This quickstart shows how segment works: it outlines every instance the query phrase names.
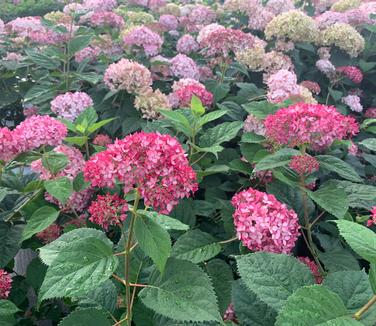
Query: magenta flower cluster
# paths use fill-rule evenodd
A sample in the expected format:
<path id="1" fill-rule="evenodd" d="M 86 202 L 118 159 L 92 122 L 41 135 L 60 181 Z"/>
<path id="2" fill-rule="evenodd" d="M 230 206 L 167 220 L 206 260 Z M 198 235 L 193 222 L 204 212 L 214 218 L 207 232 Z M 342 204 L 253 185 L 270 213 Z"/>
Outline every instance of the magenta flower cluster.
<path id="1" fill-rule="evenodd" d="M 0 299 L 4 299 L 8 298 L 9 294 L 10 294 L 12 279 L 10 275 L 3 269 L 0 269 Z"/>

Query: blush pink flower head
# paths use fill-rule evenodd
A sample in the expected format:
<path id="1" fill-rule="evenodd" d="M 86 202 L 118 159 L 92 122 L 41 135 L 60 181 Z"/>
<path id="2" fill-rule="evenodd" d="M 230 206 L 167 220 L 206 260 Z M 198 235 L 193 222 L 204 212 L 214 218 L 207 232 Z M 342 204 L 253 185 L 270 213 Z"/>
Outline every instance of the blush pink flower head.
<path id="1" fill-rule="evenodd" d="M 100 54 L 102 50 L 97 46 L 91 47 L 93 46 L 88 46 L 81 50 L 75 53 L 75 54 L 74 58 L 77 63 L 80 63 L 87 59 L 89 63 L 90 63 L 94 62 Z"/>
<path id="2" fill-rule="evenodd" d="M 92 186 L 107 187 L 114 187 L 116 179 L 124 185 L 124 193 L 127 193 L 133 189 L 137 188 L 146 205 L 161 213 L 166 214 L 170 212 L 180 199 L 187 197 L 198 189 L 198 185 L 196 181 L 196 174 L 189 164 L 183 149 L 179 142 L 174 138 L 168 135 L 162 135 L 158 133 L 151 133 L 139 132 L 128 136 L 121 140 L 118 140 L 113 144 L 108 145 L 106 150 L 95 155 L 87 162 L 84 171 L 85 180 L 91 182 Z"/>
<path id="3" fill-rule="evenodd" d="M 169 96 L 169 101 L 172 107 L 185 107 L 190 105 L 191 100 L 194 95 L 198 97 L 205 106 L 210 106 L 213 101 L 213 94 L 206 90 L 205 86 L 199 82 L 193 79 L 188 78 L 184 78 L 174 83 L 172 87 L 173 91 Z"/>
<path id="4" fill-rule="evenodd" d="M 89 95 L 84 92 L 67 92 L 67 93 L 59 95 L 51 101 L 51 109 L 57 116 L 70 121 L 74 121 L 79 115 L 89 107 L 93 106 L 93 102 Z"/>
<path id="5" fill-rule="evenodd" d="M 10 293 L 12 280 L 11 276 L 3 269 L 0 269 L 0 299 L 7 299 Z"/>
<path id="6" fill-rule="evenodd" d="M 299 226 L 297 214 L 293 210 L 289 210 L 286 205 L 281 203 L 272 195 L 250 188 L 235 195 L 232 199 L 232 205 L 236 208 L 233 216 L 238 238 L 241 240 L 244 246 L 253 251 L 262 251 L 287 254 L 291 252 L 299 235 Z"/>
<path id="7" fill-rule="evenodd" d="M 335 140 L 341 140 L 356 135 L 359 131 L 359 127 L 354 118 L 345 116 L 339 113 L 334 106 L 329 106 L 318 104 L 313 104 L 299 103 L 289 107 L 280 109 L 274 114 L 268 116 L 265 121 L 266 135 L 269 139 L 281 145 L 286 145 L 290 147 L 294 147 L 305 144 L 315 151 L 322 151 L 329 147 Z"/>
<path id="8" fill-rule="evenodd" d="M 165 31 L 172 31 L 177 29 L 179 23 L 176 17 L 172 15 L 166 14 L 165 15 L 161 15 L 159 19 L 159 23 Z"/>
<path id="9" fill-rule="evenodd" d="M 307 175 L 312 173 L 318 170 L 319 168 L 319 163 L 316 158 L 313 157 L 307 154 L 306 155 L 294 156 L 292 158 L 291 162 L 289 163 L 289 167 L 293 170 L 300 175 Z"/>
<path id="10" fill-rule="evenodd" d="M 189 78 L 197 80 L 199 79 L 200 75 L 199 69 L 195 62 L 189 57 L 184 54 L 178 54 L 170 60 L 170 70 L 172 75 L 179 78 Z"/>
<path id="11" fill-rule="evenodd" d="M 299 96 L 300 92 L 297 82 L 297 77 L 294 73 L 289 71 L 285 69 L 281 69 L 270 76 L 267 81 L 268 90 L 267 97 L 269 102 L 274 103 L 280 103 L 288 99 L 293 96 Z"/>
<path id="12" fill-rule="evenodd" d="M 341 66 L 336 68 L 336 71 L 342 74 L 352 81 L 356 84 L 360 84 L 361 83 L 363 79 L 363 75 L 362 71 L 358 68 L 354 66 Z"/>
<path id="13" fill-rule="evenodd" d="M 141 27 L 136 27 L 127 32 L 124 36 L 123 39 L 124 44 L 128 46 L 137 46 L 142 48 L 147 56 L 155 56 L 160 52 L 163 42 L 162 38 L 156 33 L 144 26 L 139 26 Z"/>
<path id="14" fill-rule="evenodd" d="M 181 53 L 188 54 L 193 52 L 197 52 L 199 48 L 199 46 L 198 44 L 192 35 L 188 34 L 184 34 L 178 41 L 176 47 L 177 51 Z"/>
<path id="15" fill-rule="evenodd" d="M 124 26 L 124 22 L 123 17 L 112 12 L 103 12 L 99 11 L 101 12 L 96 12 L 90 16 L 90 22 L 92 26 L 99 27 L 123 28 L 122 27 Z"/>
<path id="16" fill-rule="evenodd" d="M 5 126 L 4 128 L 0 128 L 0 160 L 5 161 L 5 162 L 9 161 L 13 158 L 20 152 L 20 148 L 21 146 L 19 143 L 19 138 L 15 136 L 13 132 L 7 128 Z"/>

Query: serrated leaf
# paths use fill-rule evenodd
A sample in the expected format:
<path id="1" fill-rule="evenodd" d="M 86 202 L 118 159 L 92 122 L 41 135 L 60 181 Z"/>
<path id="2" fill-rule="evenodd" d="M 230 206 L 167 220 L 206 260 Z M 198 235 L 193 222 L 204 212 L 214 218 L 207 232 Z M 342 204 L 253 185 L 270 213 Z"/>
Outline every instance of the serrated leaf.
<path id="1" fill-rule="evenodd" d="M 88 127 L 88 131 L 91 133 L 97 130 L 106 125 L 112 121 L 116 119 L 117 118 L 110 118 L 108 119 L 107 119 L 94 123 Z"/>
<path id="2" fill-rule="evenodd" d="M 372 151 L 376 151 L 376 139 L 374 138 L 369 138 L 367 139 L 366 139 L 360 142 L 359 144 L 363 146 Z"/>
<path id="3" fill-rule="evenodd" d="M 29 49 L 25 51 L 29 59 L 34 63 L 45 69 L 48 69 L 53 70 L 59 67 L 60 65 L 60 61 L 47 55 L 42 52 L 41 51 Z"/>
<path id="4" fill-rule="evenodd" d="M 268 115 L 273 114 L 277 111 L 278 111 L 279 107 L 266 101 L 261 101 L 255 102 L 257 101 L 253 101 L 251 102 L 243 105 L 243 108 L 249 113 L 260 119 L 265 119 Z"/>
<path id="5" fill-rule="evenodd" d="M 231 291 L 233 280 L 233 275 L 231 267 L 223 260 L 219 259 L 212 259 L 207 263 L 206 268 L 207 272 L 209 275 L 213 283 L 214 289 L 218 297 L 218 301 L 219 309 L 222 315 L 224 314 L 228 306 L 231 302 Z"/>
<path id="6" fill-rule="evenodd" d="M 52 224 L 56 220 L 59 215 L 59 211 L 54 208 L 50 206 L 43 206 L 35 211 L 27 222 L 26 226 L 23 231 L 22 236 L 22 241 L 31 238 L 35 234 L 42 231 Z"/>
<path id="7" fill-rule="evenodd" d="M 376 234 L 372 231 L 366 227 L 353 222 L 348 221 L 344 220 L 335 221 L 338 227 L 340 234 L 354 251 L 363 258 L 371 263 L 376 263 Z"/>
<path id="8" fill-rule="evenodd" d="M 178 130 L 182 132 L 186 135 L 190 137 L 192 133 L 192 129 L 190 123 L 186 117 L 181 113 L 177 111 L 160 110 L 159 112 L 166 118 L 173 123 Z"/>
<path id="9" fill-rule="evenodd" d="M 75 145 L 82 146 L 87 142 L 88 138 L 87 136 L 74 136 L 72 137 L 67 137 L 64 139 L 67 143 Z"/>
<path id="10" fill-rule="evenodd" d="M 62 250 L 67 246 L 72 243 L 78 241 L 82 239 L 94 237 L 107 243 L 108 246 L 112 246 L 112 243 L 102 231 L 96 229 L 86 228 L 80 228 L 71 231 L 62 235 L 57 239 L 41 248 L 39 248 L 39 255 L 41 259 L 46 265 L 50 265 L 60 252 Z"/>
<path id="11" fill-rule="evenodd" d="M 44 281 L 40 289 L 39 298 L 39 302 L 48 299 L 59 297 L 75 297 L 86 294 L 108 279 L 117 268 L 118 258 L 112 254 L 112 247 L 108 243 L 96 238 L 91 237 L 71 242 L 62 248 L 57 256 L 48 268 Z"/>
<path id="12" fill-rule="evenodd" d="M 227 83 L 222 83 L 216 80 L 209 80 L 207 81 L 206 81 L 205 85 L 208 91 L 212 93 L 214 97 L 214 102 L 217 102 L 221 100 L 226 97 L 230 90 L 230 85 Z"/>
<path id="13" fill-rule="evenodd" d="M 348 210 L 349 206 L 348 200 L 345 192 L 343 189 L 335 187 L 332 183 L 327 183 L 323 185 L 318 189 L 314 192 L 307 190 L 306 191 L 309 197 L 323 209 L 332 215 L 338 218 L 338 219 L 342 219 L 345 215 Z"/>
<path id="14" fill-rule="evenodd" d="M 242 280 L 249 290 L 253 291 L 257 296 L 261 300 L 278 311 L 281 309 L 290 295 L 299 288 L 305 285 L 309 285 L 314 283 L 312 274 L 308 267 L 293 257 L 283 254 L 278 254 L 263 252 L 255 253 L 237 257 L 238 270 Z"/>
<path id="15" fill-rule="evenodd" d="M 277 317 L 276 326 L 307 325 L 356 325 L 360 325 L 362 324 L 354 320 L 355 324 L 350 321 L 351 319 L 350 314 L 348 313 L 344 304 L 338 295 L 324 287 L 319 285 L 313 285 L 309 286 L 304 286 L 291 295 Z M 343 322 L 349 320 L 348 324 Z"/>
<path id="16" fill-rule="evenodd" d="M 358 184 L 347 181 L 331 180 L 330 183 L 334 185 L 334 187 L 342 188 L 345 192 L 347 196 L 349 202 L 349 206 L 355 208 L 363 208 L 369 210 L 373 207 L 376 200 L 376 187 L 370 185 Z"/>
<path id="17" fill-rule="evenodd" d="M 320 164 L 320 168 L 324 168 L 326 170 L 337 173 L 341 177 L 350 181 L 358 182 L 362 182 L 362 180 L 358 174 L 352 167 L 352 166 L 338 158 L 328 155 L 319 155 L 315 157 L 319 162 Z"/>
<path id="18" fill-rule="evenodd" d="M 188 261 L 183 261 L 171 258 L 167 262 L 165 271 L 160 280 L 154 283 L 152 287 L 143 289 L 138 295 L 144 305 L 158 314 L 181 322 L 187 321 L 198 322 L 223 321 L 218 310 L 217 301 L 215 293 L 208 276 L 196 265 Z"/>
<path id="19" fill-rule="evenodd" d="M 52 151 L 42 156 L 42 163 L 43 167 L 47 169 L 49 171 L 54 175 L 58 172 L 65 168 L 69 162 L 69 160 L 67 156 L 63 153 L 55 152 L 56 151 Z"/>
<path id="20" fill-rule="evenodd" d="M 189 231 L 178 238 L 172 249 L 171 256 L 181 259 L 190 261 L 194 263 L 199 263 L 210 259 L 216 256 L 221 250 L 221 246 L 216 239 L 209 234 L 196 229 Z"/>
<path id="21" fill-rule="evenodd" d="M 43 282 L 47 268 L 47 266 L 38 258 L 40 257 L 36 257 L 28 264 L 26 272 L 26 278 L 27 282 L 31 285 L 36 292 L 37 294 L 40 287 Z"/>
<path id="22" fill-rule="evenodd" d="M 99 310 L 90 308 L 92 309 L 84 309 L 76 310 L 71 313 L 61 321 L 58 325 L 61 326 L 86 326 L 90 325 L 101 326 L 111 326 L 112 324 L 107 317 L 105 313 Z"/>
<path id="23" fill-rule="evenodd" d="M 274 325 L 277 312 L 273 308 L 269 306 L 258 298 L 255 293 L 247 289 L 247 287 L 240 281 L 242 280 L 238 280 L 233 284 L 232 295 L 232 300 L 236 317 L 239 321 L 241 325 L 248 326 L 267 326 Z"/>
<path id="24" fill-rule="evenodd" d="M 225 110 L 219 110 L 211 112 L 210 112 L 201 117 L 197 120 L 198 127 L 202 127 L 203 126 L 207 123 L 218 119 L 227 113 L 227 111 Z"/>
<path id="25" fill-rule="evenodd" d="M 83 172 L 81 172 L 74 178 L 73 183 L 73 187 L 74 191 L 78 192 L 82 191 L 86 189 L 90 186 L 90 182 L 86 182 L 84 179 L 84 177 Z"/>
<path id="26" fill-rule="evenodd" d="M 68 42 L 69 55 L 73 55 L 77 52 L 88 46 L 90 44 L 92 37 L 91 35 L 79 35 L 75 37 Z"/>
<path id="27" fill-rule="evenodd" d="M 20 242 L 24 226 L 19 224 L 17 225 L 12 225 L 11 223 L 1 222 L 0 223 L 0 268 L 2 268 L 8 264 L 13 258 L 17 253 L 21 246 Z"/>
<path id="28" fill-rule="evenodd" d="M 46 180 L 44 183 L 45 188 L 47 192 L 62 203 L 65 204 L 73 192 L 73 187 L 72 183 L 70 179 L 66 177 L 62 177 L 52 180 Z"/>
<path id="29" fill-rule="evenodd" d="M 284 148 L 280 150 L 265 157 L 259 161 L 256 165 L 254 169 L 254 172 L 265 170 L 273 169 L 277 167 L 286 166 L 290 161 L 293 156 L 300 155 L 300 152 L 294 149 L 286 148 Z"/>
<path id="30" fill-rule="evenodd" d="M 137 239 L 139 245 L 146 255 L 150 257 L 156 265 L 161 272 L 163 272 L 168 257 L 169 257 L 171 250 L 171 240 L 168 232 L 152 219 L 145 215 L 140 215 L 136 217 L 135 226 L 135 235 Z"/>
<path id="31" fill-rule="evenodd" d="M 14 303 L 8 300 L 2 299 L 0 299 L 0 316 L 5 316 L 12 315 L 20 310 Z"/>
<path id="32" fill-rule="evenodd" d="M 236 121 L 232 122 L 226 122 L 218 125 L 205 131 L 205 133 L 201 136 L 199 141 L 200 147 L 210 147 L 215 145 L 219 145 L 224 142 L 229 141 L 236 137 L 243 125 L 243 122 Z"/>
<path id="33" fill-rule="evenodd" d="M 370 283 L 374 294 L 376 294 L 376 264 L 374 263 L 370 265 L 369 276 L 369 281 Z"/>
<path id="34" fill-rule="evenodd" d="M 178 230 L 185 231 L 189 229 L 189 226 L 172 217 L 157 213 L 157 212 L 138 210 L 137 213 L 139 215 L 144 215 L 150 218 L 166 230 Z"/>
<path id="35" fill-rule="evenodd" d="M 205 113 L 205 109 L 201 101 L 197 96 L 193 95 L 191 99 L 191 111 L 196 118 L 200 117 Z"/>

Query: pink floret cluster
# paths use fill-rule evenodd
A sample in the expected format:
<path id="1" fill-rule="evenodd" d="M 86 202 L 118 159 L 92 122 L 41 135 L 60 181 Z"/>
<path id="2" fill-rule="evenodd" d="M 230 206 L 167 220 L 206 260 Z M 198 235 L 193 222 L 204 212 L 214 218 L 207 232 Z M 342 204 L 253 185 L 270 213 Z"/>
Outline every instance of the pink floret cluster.
<path id="1" fill-rule="evenodd" d="M 99 195 L 98 196 L 95 201 L 93 201 L 88 209 L 90 216 L 89 220 L 94 223 L 100 225 L 103 229 L 108 230 L 110 225 L 118 225 L 126 219 L 127 215 L 128 206 L 126 201 L 121 198 L 116 194 L 112 195 L 111 194 L 107 194 L 103 196 Z"/>
<path id="2" fill-rule="evenodd" d="M 329 106 L 318 104 L 313 104 L 299 103 L 289 107 L 280 109 L 274 114 L 268 116 L 265 121 L 266 133 L 267 137 L 272 141 L 281 145 L 286 145 L 290 147 L 295 147 L 301 145 L 307 145 L 312 149 L 316 151 L 322 151 L 329 147 L 335 140 L 341 140 L 356 135 L 359 131 L 359 127 L 354 118 L 342 115 L 338 112 L 334 106 Z"/>
<path id="3" fill-rule="evenodd" d="M 253 251 L 262 251 L 278 253 L 290 253 L 294 247 L 299 234 L 299 226 L 297 214 L 293 210 L 289 210 L 286 205 L 281 203 L 272 195 L 250 188 L 235 195 L 232 199 L 232 205 L 236 208 L 233 216 L 238 238 L 242 241 L 243 245 Z"/>
<path id="4" fill-rule="evenodd" d="M 88 46 L 81 50 L 75 53 L 75 54 L 74 58 L 77 63 L 80 63 L 87 59 L 89 63 L 90 63 L 94 62 L 101 53 L 102 51 L 99 47 L 95 46 L 95 47 Z"/>
<path id="5" fill-rule="evenodd" d="M 363 79 L 363 75 L 362 71 L 358 68 L 354 66 L 341 66 L 336 68 L 337 72 L 341 73 L 356 84 L 360 84 L 361 83 Z"/>
<path id="6" fill-rule="evenodd" d="M 108 27 L 115 28 L 122 28 L 124 25 L 124 21 L 122 17 L 112 12 L 103 12 L 99 11 L 90 16 L 90 22 L 92 26 Z"/>
<path id="7" fill-rule="evenodd" d="M 114 187 L 116 180 L 124 184 L 124 192 L 127 193 L 133 189 L 137 188 L 146 205 L 163 214 L 170 212 L 180 199 L 188 197 L 198 189 L 198 185 L 196 179 L 196 174 L 189 164 L 188 160 L 180 143 L 174 138 L 168 135 L 162 135 L 158 133 L 152 133 L 138 132 L 107 146 L 107 150 L 94 155 L 86 164 L 84 171 L 85 180 L 91 182 L 92 186 L 105 187 Z"/>
<path id="8" fill-rule="evenodd" d="M 42 243 L 46 244 L 50 243 L 55 240 L 61 235 L 61 231 L 62 231 L 60 226 L 56 224 L 52 224 L 44 230 L 36 234 L 36 236 L 40 241 L 41 239 Z"/>
<path id="9" fill-rule="evenodd" d="M 184 54 L 178 54 L 170 60 L 170 71 L 173 76 L 180 78 L 189 78 L 197 80 L 200 78 L 200 74 L 199 69 L 197 65 L 194 60 Z"/>
<path id="10" fill-rule="evenodd" d="M 297 77 L 294 73 L 289 71 L 285 69 L 281 69 L 276 72 L 269 77 L 267 81 L 268 90 L 267 97 L 269 102 L 274 103 L 279 103 L 284 101 L 288 99 L 292 96 L 298 96 L 300 93 L 299 87 L 297 83 Z"/>
<path id="11" fill-rule="evenodd" d="M 10 294 L 12 279 L 10 275 L 4 269 L 0 269 L 0 299 L 4 299 L 8 298 L 9 294 Z"/>
<path id="12" fill-rule="evenodd" d="M 376 225 L 376 206 L 373 206 L 371 210 L 371 213 L 370 218 L 367 222 L 367 226 L 369 227 L 375 225 Z"/>
<path id="13" fill-rule="evenodd" d="M 89 107 L 93 106 L 93 102 L 90 96 L 84 92 L 68 92 L 58 96 L 54 98 L 51 102 L 51 109 L 57 116 L 70 121 L 74 121 L 79 115 Z"/>
<path id="14" fill-rule="evenodd" d="M 117 6 L 117 1 L 115 0 L 84 0 L 82 4 L 83 8 L 94 11 L 109 11 L 113 9 Z"/>
<path id="15" fill-rule="evenodd" d="M 147 56 L 155 56 L 160 52 L 163 42 L 162 38 L 156 33 L 152 31 L 148 28 L 144 26 L 134 28 L 124 35 L 123 40 L 124 44 L 130 46 L 135 46 L 142 47 L 144 51 Z"/>
<path id="16" fill-rule="evenodd" d="M 111 138 L 107 135 L 103 134 L 97 134 L 93 140 L 93 144 L 98 146 L 102 146 L 103 147 L 111 143 L 112 142 Z"/>
<path id="17" fill-rule="evenodd" d="M 312 173 L 318 170 L 319 168 L 319 164 L 318 160 L 314 157 L 307 154 L 303 155 L 293 156 L 288 166 L 298 174 L 301 175 L 307 175 Z"/>
<path id="18" fill-rule="evenodd" d="M 172 107 L 186 107 L 190 105 L 192 97 L 194 96 L 198 97 L 205 106 L 210 106 L 213 101 L 213 94 L 206 90 L 205 86 L 199 82 L 193 79 L 186 78 L 174 83 L 172 87 L 173 91 L 169 96 L 169 101 Z"/>
<path id="19" fill-rule="evenodd" d="M 177 42 L 176 48 L 179 53 L 190 54 L 188 53 L 196 52 L 199 50 L 199 46 L 198 44 L 192 35 L 188 34 L 186 34 L 182 36 Z"/>
<path id="20" fill-rule="evenodd" d="M 104 76 L 104 81 L 107 87 L 112 91 L 125 90 L 130 93 L 142 93 L 149 89 L 152 82 L 151 72 L 144 66 L 134 61 L 129 60 L 124 58 L 119 61 L 110 65 L 106 70 Z"/>
<path id="21" fill-rule="evenodd" d="M 161 26 L 165 31 L 169 31 L 176 30 L 178 27 L 179 23 L 176 17 L 175 16 L 166 14 L 167 15 L 161 15 L 159 19 L 159 23 Z"/>

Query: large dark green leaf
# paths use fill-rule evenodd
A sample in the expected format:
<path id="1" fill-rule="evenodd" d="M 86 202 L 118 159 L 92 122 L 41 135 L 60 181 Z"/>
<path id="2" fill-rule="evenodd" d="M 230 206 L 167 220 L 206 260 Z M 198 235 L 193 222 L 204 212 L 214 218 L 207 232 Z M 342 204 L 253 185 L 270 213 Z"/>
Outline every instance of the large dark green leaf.
<path id="1" fill-rule="evenodd" d="M 59 326 L 86 326 L 90 325 L 101 326 L 111 326 L 112 324 L 106 315 L 103 311 L 91 308 L 92 309 L 82 309 L 74 311 L 62 320 L 59 324 Z"/>
<path id="2" fill-rule="evenodd" d="M 44 183 L 45 188 L 50 195 L 57 199 L 62 203 L 65 204 L 73 192 L 73 186 L 72 182 L 69 178 L 65 177 L 61 177 L 53 180 L 46 180 Z"/>
<path id="3" fill-rule="evenodd" d="M 1 222 L 0 223 L 0 268 L 2 268 L 8 264 L 10 260 L 14 257 L 20 248 L 21 244 L 20 242 L 24 225 L 12 225 L 11 223 Z"/>
<path id="4" fill-rule="evenodd" d="M 59 211 L 54 208 L 50 206 L 43 206 L 36 210 L 27 222 L 25 229 L 23 230 L 22 239 L 23 240 L 29 239 L 31 237 L 35 234 L 42 231 L 52 224 L 56 220 L 59 215 Z"/>

